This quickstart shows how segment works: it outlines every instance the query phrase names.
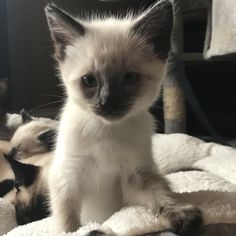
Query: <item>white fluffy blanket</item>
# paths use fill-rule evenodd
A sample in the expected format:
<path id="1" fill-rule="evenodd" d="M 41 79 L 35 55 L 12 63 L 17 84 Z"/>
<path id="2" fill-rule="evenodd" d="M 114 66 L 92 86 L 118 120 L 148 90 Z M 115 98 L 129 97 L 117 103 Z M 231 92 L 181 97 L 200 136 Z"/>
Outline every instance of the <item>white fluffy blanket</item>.
<path id="1" fill-rule="evenodd" d="M 232 148 L 212 143 L 206 143 L 198 139 L 182 134 L 169 134 L 171 135 L 156 134 L 153 138 L 153 150 L 155 159 L 158 166 L 162 173 L 166 175 L 172 186 L 182 200 L 195 204 L 200 207 L 203 213 L 205 226 L 201 235 L 208 235 L 215 236 L 219 235 L 230 236 L 236 235 L 236 150 Z M 110 233 L 110 235 L 123 236 L 131 236 L 147 234 L 148 233 L 166 230 L 158 219 L 153 216 L 145 207 L 130 207 L 122 209 L 109 218 L 103 225 L 92 223 L 81 228 L 77 232 L 70 234 L 60 234 L 60 236 L 66 235 L 75 236 L 83 236 L 93 229 L 100 229 Z M 50 218 L 41 221 L 18 227 L 9 231 L 16 226 L 14 212 L 11 205 L 0 202 L 0 235 L 10 231 L 6 236 L 50 236 L 55 235 L 50 228 Z M 191 171 L 179 171 L 180 169 L 189 168 L 189 167 L 204 170 L 202 171 L 195 170 Z M 163 233 L 166 235 L 174 235 L 170 233 Z"/>

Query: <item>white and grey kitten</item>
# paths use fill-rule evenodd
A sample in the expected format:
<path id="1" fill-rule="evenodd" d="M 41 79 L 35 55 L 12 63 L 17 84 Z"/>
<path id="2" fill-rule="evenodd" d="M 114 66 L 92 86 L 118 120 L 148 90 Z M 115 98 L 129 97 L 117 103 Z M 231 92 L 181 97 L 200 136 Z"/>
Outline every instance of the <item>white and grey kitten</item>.
<path id="1" fill-rule="evenodd" d="M 183 234 L 200 225 L 202 220 L 200 211 L 192 206 L 181 203 L 176 200 L 165 179 L 159 175 L 152 158 L 151 145 L 151 138 L 154 128 L 154 121 L 148 110 L 159 95 L 162 82 L 166 69 L 166 63 L 170 47 L 173 13 L 172 4 L 167 0 L 158 2 L 142 14 L 136 17 L 131 15 L 123 19 L 113 18 L 105 18 L 86 20 L 77 19 L 73 17 L 54 5 L 47 5 L 46 13 L 55 49 L 55 58 L 57 59 L 60 76 L 65 86 L 67 98 L 61 117 L 55 157 L 51 169 L 49 179 L 50 196 L 54 222 L 56 230 L 69 232 L 77 230 L 81 225 L 91 221 L 102 222 L 123 206 L 130 205 L 142 205 L 151 208 L 156 215 L 170 226 L 173 231 Z M 95 231 L 90 235 L 96 235 Z"/>

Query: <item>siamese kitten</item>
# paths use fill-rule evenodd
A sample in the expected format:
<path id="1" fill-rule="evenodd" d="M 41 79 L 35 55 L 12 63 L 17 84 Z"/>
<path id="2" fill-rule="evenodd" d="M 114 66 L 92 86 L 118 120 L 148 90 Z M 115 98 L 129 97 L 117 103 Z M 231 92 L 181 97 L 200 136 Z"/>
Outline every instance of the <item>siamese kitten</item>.
<path id="1" fill-rule="evenodd" d="M 10 155 L 17 159 L 24 159 L 29 158 L 29 163 L 34 164 L 39 162 L 37 161 L 43 162 L 43 158 L 42 153 L 47 153 L 52 151 L 54 144 L 57 122 L 49 119 L 34 119 L 27 115 L 27 120 L 24 114 L 28 113 L 22 114 L 22 119 L 24 122 L 23 126 L 18 127 L 13 136 L 11 142 L 5 141 L 0 141 L 0 197 L 4 195 L 3 193 L 7 191 L 7 189 L 13 188 L 11 178 L 12 180 L 12 171 L 8 163 L 5 159 L 3 155 L 5 153 L 11 153 Z M 39 160 L 36 160 L 38 156 Z"/>
<path id="2" fill-rule="evenodd" d="M 46 118 L 33 118 L 26 112 L 22 110 L 21 115 L 23 125 L 19 126 L 15 132 L 10 142 L 4 141 L 0 141 L 0 197 L 4 198 L 7 201 L 11 202 L 15 207 L 18 224 L 24 224 L 44 218 L 48 216 L 50 211 L 48 207 L 48 183 L 47 179 L 49 167 L 53 158 L 54 153 L 52 151 L 54 145 L 55 135 L 57 127 L 57 122 Z M 4 153 L 8 153 L 5 159 L 4 157 Z M 20 161 L 15 160 L 20 158 Z"/>
<path id="3" fill-rule="evenodd" d="M 42 117 L 34 117 L 29 115 L 24 109 L 22 110 L 21 110 L 20 114 L 14 114 L 6 113 L 4 118 L 2 122 L 0 122 L 0 139 L 9 141 L 12 137 L 16 130 L 21 126 L 29 123 L 32 121 L 38 121 L 42 122 L 43 125 L 47 124 L 48 126 L 52 126 L 52 127 L 54 130 L 56 126 L 57 127 L 58 122 L 54 120 L 48 118 Z M 29 129 L 34 129 L 35 126 L 38 126 L 38 123 L 34 123 L 36 124 Z M 21 134 L 22 134 L 22 132 L 18 133 Z"/>
<path id="4" fill-rule="evenodd" d="M 167 0 L 158 2 L 142 14 L 136 17 L 131 15 L 123 19 L 103 17 L 99 19 L 84 20 L 75 18 L 54 5 L 47 5 L 46 12 L 48 22 L 55 48 L 55 57 L 58 63 L 58 70 L 66 90 L 67 96 L 60 122 L 55 154 L 49 175 L 49 186 L 53 221 L 56 230 L 69 232 L 77 230 L 81 225 L 91 221 L 96 221 L 101 223 L 122 207 L 129 205 L 142 205 L 152 209 L 153 213 L 164 222 L 171 226 L 171 230 L 182 235 L 187 234 L 192 230 L 197 228 L 202 222 L 201 212 L 193 206 L 181 203 L 176 199 L 164 177 L 159 174 L 152 158 L 151 137 L 154 130 L 154 120 L 148 111 L 150 107 L 158 97 L 165 72 L 170 44 L 173 16 L 172 4 Z M 99 232 L 91 232 L 91 235 L 99 235 Z"/>
<path id="5" fill-rule="evenodd" d="M 45 118 L 32 118 L 27 112 L 23 111 L 21 112 L 23 123 L 15 132 L 11 140 L 12 145 L 17 151 L 17 156 L 16 154 L 17 159 L 22 159 L 27 158 L 33 155 L 44 153 L 51 151 L 54 147 L 54 142 L 57 129 L 57 121 Z"/>
<path id="6" fill-rule="evenodd" d="M 50 215 L 50 210 L 48 206 L 48 183 L 47 179 L 48 173 L 48 169 L 51 163 L 53 153 L 46 153 L 38 155 L 34 158 L 34 157 L 19 161 L 16 158 L 12 152 L 11 154 L 5 155 L 6 160 L 9 164 L 14 176 L 13 182 L 14 189 L 6 195 L 5 194 L 4 199 L 10 202 L 15 206 L 17 223 L 20 225 L 29 223 L 38 220 L 45 218 Z M 34 159 L 33 164 L 30 159 Z"/>

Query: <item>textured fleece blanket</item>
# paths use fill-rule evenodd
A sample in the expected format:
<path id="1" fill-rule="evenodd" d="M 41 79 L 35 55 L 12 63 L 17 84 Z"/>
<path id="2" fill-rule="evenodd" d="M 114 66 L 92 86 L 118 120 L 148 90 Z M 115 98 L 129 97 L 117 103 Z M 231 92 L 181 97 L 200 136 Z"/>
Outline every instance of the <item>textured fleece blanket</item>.
<path id="1" fill-rule="evenodd" d="M 154 157 L 159 168 L 170 182 L 173 189 L 182 200 L 195 204 L 200 207 L 203 213 L 205 225 L 200 236 L 236 236 L 236 150 L 232 148 L 212 143 L 206 143 L 200 140 L 184 134 L 172 134 L 168 135 L 158 134 L 153 137 L 153 147 Z M 81 227 L 78 231 L 70 234 L 54 234 L 50 226 L 50 218 L 41 221 L 18 227 L 9 232 L 6 236 L 51 236 L 55 235 L 64 236 L 83 236 L 94 229 L 100 229 L 108 233 L 113 236 L 134 236 L 163 231 L 168 229 L 163 226 L 160 221 L 151 214 L 147 208 L 135 206 L 122 209 L 111 217 L 101 225 L 91 222 L 91 224 Z M 9 204 L 3 204 L 0 200 L 0 234 L 5 233 L 16 226 L 14 212 Z M 159 234 L 150 234 L 148 235 L 173 236 L 172 232 L 166 232 Z M 194 170 L 185 171 L 190 168 Z"/>
<path id="2" fill-rule="evenodd" d="M 207 59 L 214 57 L 228 55 L 232 54 L 236 54 L 236 7 L 235 0 L 212 0 L 212 7 L 209 13 L 208 22 L 207 33 L 204 56 Z"/>

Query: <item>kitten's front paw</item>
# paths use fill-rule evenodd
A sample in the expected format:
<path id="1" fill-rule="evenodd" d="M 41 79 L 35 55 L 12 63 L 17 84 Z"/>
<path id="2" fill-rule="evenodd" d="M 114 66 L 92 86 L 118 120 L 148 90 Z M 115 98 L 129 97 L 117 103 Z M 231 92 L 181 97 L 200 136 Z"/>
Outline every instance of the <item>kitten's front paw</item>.
<path id="1" fill-rule="evenodd" d="M 191 235 L 192 236 L 198 233 L 203 223 L 202 214 L 200 210 L 190 205 L 177 205 L 169 207 L 163 208 L 161 212 L 161 216 L 164 217 L 170 222 L 171 228 L 174 232 L 181 235 L 182 236 L 187 236 Z"/>
<path id="2" fill-rule="evenodd" d="M 94 230 L 90 232 L 89 233 L 87 236 L 109 236 L 101 231 Z"/>

